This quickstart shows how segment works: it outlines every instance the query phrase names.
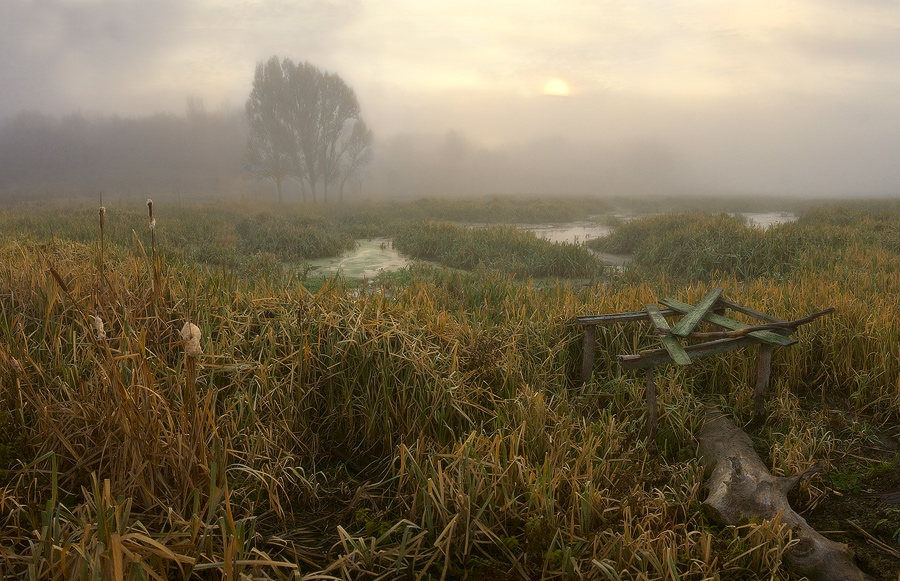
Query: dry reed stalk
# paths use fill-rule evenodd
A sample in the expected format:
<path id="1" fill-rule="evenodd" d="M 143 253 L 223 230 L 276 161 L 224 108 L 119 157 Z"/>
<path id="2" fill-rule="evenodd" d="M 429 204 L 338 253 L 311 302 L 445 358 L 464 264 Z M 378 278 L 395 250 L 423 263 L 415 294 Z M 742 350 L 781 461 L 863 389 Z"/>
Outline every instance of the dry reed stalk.
<path id="1" fill-rule="evenodd" d="M 184 363 L 186 376 L 182 394 L 184 430 L 184 434 L 190 434 L 188 448 L 189 454 L 186 466 L 188 471 L 192 472 L 191 467 L 207 465 L 209 460 L 204 437 L 208 430 L 215 434 L 215 425 L 212 416 L 213 412 L 211 400 L 214 394 L 210 390 L 204 399 L 202 408 L 197 393 L 197 361 L 203 351 L 200 344 L 201 334 L 199 327 L 187 320 L 180 331 L 184 350 Z"/>
<path id="2" fill-rule="evenodd" d="M 105 279 L 105 269 L 104 259 L 105 239 L 104 232 L 106 208 L 101 205 L 99 209 L 99 220 L 100 238 L 99 261 L 99 269 L 101 277 Z"/>
<path id="3" fill-rule="evenodd" d="M 156 220 L 153 213 L 153 200 L 148 198 L 147 202 L 148 214 L 148 226 L 151 237 L 151 260 L 153 279 L 154 310 L 157 306 L 156 303 L 161 297 L 161 280 L 160 267 L 156 241 Z"/>
<path id="4" fill-rule="evenodd" d="M 0 535 L 13 540 L 0 551 L 0 565 L 25 578 L 28 565 L 42 578 L 76 576 L 82 564 L 93 576 L 113 572 L 112 561 L 98 551 L 99 523 L 133 500 L 134 514 L 120 535 L 122 571 L 129 572 L 128 550 L 141 559 L 148 576 L 179 576 L 170 552 L 197 577 L 219 575 L 229 562 L 233 576 L 279 576 L 261 561 L 302 563 L 308 577 L 385 578 L 450 575 L 479 561 L 521 577 L 620 579 L 706 579 L 777 575 L 778 532 L 764 531 L 748 546 L 737 534 L 713 532 L 690 510 L 697 505 L 697 463 L 687 454 L 702 398 L 724 398 L 739 416 L 753 412 L 748 391 L 732 387 L 753 373 L 745 358 L 723 358 L 698 369 L 702 381 L 669 370 L 658 373 L 661 438 L 675 447 L 650 457 L 638 431 L 642 424 L 641 384 L 619 374 L 611 362 L 598 359 L 593 382 L 578 391 L 567 384 L 566 369 L 578 364 L 578 338 L 565 324 L 573 315 L 632 310 L 663 295 L 686 292 L 696 300 L 709 284 L 682 289 L 663 279 L 630 285 L 613 279 L 603 292 L 564 285 L 538 290 L 491 275 L 421 274 L 408 286 L 350 297 L 339 280 L 304 301 L 302 324 L 295 324 L 296 289 L 247 284 L 234 276 L 183 269 L 170 285 L 174 297 L 205 296 L 196 317 L 216 321 L 203 371 L 210 377 L 189 418 L 176 411 L 179 392 L 200 381 L 177 345 L 176 329 L 152 330 L 177 316 L 160 304 L 158 317 L 149 318 L 146 262 L 133 260 L 120 269 L 109 252 L 110 301 L 92 312 L 106 320 L 107 341 L 82 341 L 81 328 L 96 337 L 90 318 L 73 323 L 74 301 L 59 302 L 57 287 L 83 303 L 78 284 L 89 267 L 81 248 L 54 243 L 50 248 L 64 288 L 31 266 L 38 251 L 24 244 L 0 249 L 0 337 L 27 373 L 18 374 L 11 361 L 2 372 L 20 382 L 28 435 L 42 451 L 59 453 L 59 485 L 73 514 L 47 512 L 47 533 L 42 533 L 42 507 L 50 494 L 48 461 L 17 474 L 0 495 Z M 828 456 L 849 437 L 820 428 L 826 417 L 805 410 L 806 385 L 846 396 L 848 404 L 882 420 L 897 407 L 898 348 L 892 288 L 900 288 L 896 258 L 852 248 L 846 252 L 848 266 L 786 280 L 726 281 L 728 296 L 783 317 L 835 304 L 839 315 L 800 333 L 801 345 L 775 354 L 770 414 L 784 427 L 791 448 L 776 447 L 786 436 L 760 433 L 779 469 Z M 629 327 L 598 335 L 599 352 L 632 353 L 646 341 L 644 330 Z M 333 506 L 331 526 L 316 533 L 326 546 L 293 548 L 294 519 L 321 518 Z M 109 495 L 99 492 L 104 513 L 93 507 L 91 472 L 110 479 Z M 377 532 L 367 535 L 352 515 L 361 505 L 371 509 Z M 136 402 L 130 406 L 111 384 L 117 380 Z M 373 482 L 358 496 L 352 479 Z M 878 266 L 861 279 L 859 264 Z M 59 574 L 63 552 L 70 561 Z"/>

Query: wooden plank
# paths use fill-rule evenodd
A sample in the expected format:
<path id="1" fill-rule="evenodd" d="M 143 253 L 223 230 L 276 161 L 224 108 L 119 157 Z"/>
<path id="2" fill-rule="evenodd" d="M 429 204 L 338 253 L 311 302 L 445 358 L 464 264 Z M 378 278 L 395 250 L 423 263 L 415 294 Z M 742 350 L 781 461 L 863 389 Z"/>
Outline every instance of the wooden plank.
<path id="1" fill-rule="evenodd" d="M 627 322 L 643 320 L 649 320 L 649 315 L 644 311 L 632 312 L 610 314 L 579 316 L 575 318 L 577 324 L 584 326 Z M 664 316 L 677 316 L 680 312 L 672 309 L 660 309 L 660 313 Z"/>
<path id="2" fill-rule="evenodd" d="M 582 377 L 582 383 L 585 384 L 589 382 L 592 376 L 593 370 L 596 347 L 596 326 L 591 325 L 584 328 L 585 332 L 583 348 Z"/>
<path id="3" fill-rule="evenodd" d="M 691 338 L 706 339 L 714 339 L 735 337 L 750 334 L 756 331 L 766 330 L 773 331 L 782 335 L 788 335 L 794 331 L 800 326 L 809 323 L 834 312 L 835 308 L 831 308 L 817 312 L 805 317 L 791 321 L 787 321 L 748 326 L 742 329 L 710 332 L 695 332 L 691 334 Z"/>
<path id="4" fill-rule="evenodd" d="M 740 313 L 771 323 L 776 323 L 785 322 L 785 320 L 776 317 L 730 300 L 723 296 L 718 299 L 718 304 Z"/>
<path id="5" fill-rule="evenodd" d="M 753 331 L 749 336 L 761 341 L 782 346 L 788 346 L 796 343 L 798 341 L 771 331 Z M 750 326 L 726 317 L 719 316 L 712 313 L 707 313 L 704 320 L 724 328 L 732 330 L 738 330 Z M 660 301 L 663 304 L 678 311 L 686 313 L 694 309 L 692 306 L 673 299 L 667 298 Z"/>
<path id="6" fill-rule="evenodd" d="M 750 336 L 726 339 L 685 346 L 684 349 L 691 360 L 706 356 L 718 354 L 754 345 L 758 345 L 760 341 Z M 643 369 L 651 367 L 673 363 L 670 354 L 664 349 L 657 349 L 643 351 L 635 355 L 618 355 L 617 359 L 624 370 Z"/>
<path id="7" fill-rule="evenodd" d="M 646 383 L 645 390 L 647 409 L 648 448 L 652 450 L 656 450 L 656 438 L 658 422 L 658 410 L 656 386 L 654 377 L 655 373 L 655 369 L 651 367 L 646 371 Z"/>
<path id="8" fill-rule="evenodd" d="M 765 396 L 768 388 L 771 372 L 771 364 L 773 351 L 774 347 L 769 344 L 760 344 L 759 351 L 759 359 L 757 367 L 757 371 L 756 382 L 754 390 L 754 421 L 760 425 L 765 421 Z"/>
<path id="9" fill-rule="evenodd" d="M 690 365 L 691 361 L 681 344 L 677 339 L 668 334 L 670 327 L 656 305 L 648 304 L 645 305 L 646 311 L 656 329 L 665 333 L 660 336 L 662 344 L 674 362 L 680 365 Z"/>
<path id="10" fill-rule="evenodd" d="M 672 329 L 672 334 L 682 337 L 687 337 L 705 317 L 723 292 L 723 288 L 717 287 L 709 291 L 700 302 L 688 312 L 682 318 Z"/>

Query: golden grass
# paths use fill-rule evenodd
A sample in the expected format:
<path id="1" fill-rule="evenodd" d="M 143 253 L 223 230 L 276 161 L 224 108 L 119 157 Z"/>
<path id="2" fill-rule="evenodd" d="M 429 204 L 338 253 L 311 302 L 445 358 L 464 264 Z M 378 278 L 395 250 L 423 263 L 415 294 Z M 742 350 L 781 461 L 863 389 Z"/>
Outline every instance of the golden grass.
<path id="1" fill-rule="evenodd" d="M 455 578 L 485 570 L 512 578 L 716 579 L 782 575 L 780 556 L 792 539 L 778 521 L 722 530 L 709 524 L 700 510 L 703 476 L 691 444 L 706 401 L 715 400 L 745 422 L 752 416 L 753 353 L 738 353 L 659 373 L 660 453 L 648 454 L 641 378 L 621 374 L 612 357 L 654 344 L 638 325 L 600 330 L 594 381 L 578 387 L 581 337 L 570 322 L 575 315 L 635 310 L 666 295 L 696 303 L 711 286 L 724 286 L 728 297 L 787 319 L 833 305 L 837 314 L 802 328 L 799 346 L 775 351 L 769 427 L 759 433 L 774 473 L 792 473 L 818 461 L 829 462 L 853 425 L 847 413 L 837 429 L 823 420 L 838 403 L 876 425 L 900 413 L 896 296 L 900 281 L 897 255 L 884 247 L 853 243 L 833 251 L 827 270 L 809 268 L 782 279 L 718 280 L 684 286 L 660 278 L 636 284 L 614 280 L 588 287 L 537 286 L 486 270 L 474 275 L 413 268 L 408 284 L 348 290 L 336 279 L 312 294 L 294 281 L 249 280 L 146 254 L 140 241 L 144 233 L 128 248 L 66 242 L 7 242 L 0 250 L 0 397 L 23 440 L 0 435 L 17 460 L 0 468 L 0 574 L 38 579 L 325 578 Z M 187 320 L 201 329 L 200 354 L 180 334 Z M 105 337 L 98 335 L 95 316 L 103 320 Z M 827 494 L 813 485 L 809 499 Z"/>

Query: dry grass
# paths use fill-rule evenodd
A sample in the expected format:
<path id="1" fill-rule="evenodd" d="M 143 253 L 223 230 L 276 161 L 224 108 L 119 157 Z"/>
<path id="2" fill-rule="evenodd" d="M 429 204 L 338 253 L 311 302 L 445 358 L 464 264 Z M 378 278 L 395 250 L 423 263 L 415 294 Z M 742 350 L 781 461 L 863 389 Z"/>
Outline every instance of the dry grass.
<path id="1" fill-rule="evenodd" d="M 802 329 L 800 345 L 775 353 L 769 429 L 758 434 L 774 472 L 791 473 L 817 461 L 829 462 L 845 436 L 822 420 L 836 399 L 876 424 L 900 413 L 894 295 L 900 284 L 897 256 L 885 248 L 855 244 L 838 249 L 827 270 L 810 270 L 780 281 L 723 279 L 684 287 L 661 280 L 576 287 L 562 283 L 541 289 L 489 271 L 471 275 L 414 268 L 408 284 L 348 290 L 334 280 L 312 294 L 294 281 L 248 280 L 163 258 L 153 242 L 149 257 L 142 247 L 145 231 L 127 248 L 100 241 L 92 245 L 55 240 L 45 244 L 8 241 L 0 249 L 0 384 L 11 433 L 0 435 L 10 465 L 0 467 L 0 575 L 36 579 L 105 578 L 456 579 L 486 571 L 511 578 L 670 579 L 776 578 L 791 533 L 776 521 L 723 530 L 709 524 L 700 510 L 703 476 L 691 444 L 706 400 L 717 400 L 741 420 L 753 415 L 749 388 L 756 360 L 749 354 L 733 354 L 684 370 L 660 370 L 660 454 L 648 454 L 641 378 L 623 375 L 601 355 L 593 383 L 578 387 L 581 338 L 570 323 L 574 315 L 634 310 L 665 295 L 697 302 L 711 285 L 724 285 L 729 297 L 785 318 L 833 305 L 838 313 Z M 630 353 L 652 344 L 643 328 L 629 326 L 604 330 L 598 339 L 599 354 Z M 202 353 L 185 354 L 185 320 L 200 328 Z M 104 322 L 105 337 L 97 334 L 96 316 Z"/>

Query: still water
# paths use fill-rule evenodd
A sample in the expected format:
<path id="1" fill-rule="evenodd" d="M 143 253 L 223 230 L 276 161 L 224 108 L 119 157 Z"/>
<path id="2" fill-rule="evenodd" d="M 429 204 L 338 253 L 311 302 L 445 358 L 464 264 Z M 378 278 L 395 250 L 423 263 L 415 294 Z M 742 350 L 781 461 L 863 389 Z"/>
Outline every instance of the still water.
<path id="1" fill-rule="evenodd" d="M 310 276 L 330 276 L 341 272 L 344 277 L 351 279 L 373 278 L 381 271 L 391 272 L 405 268 L 411 262 L 392 248 L 390 239 L 362 239 L 356 241 L 356 247 L 340 256 L 320 259 L 309 261 L 310 271 Z"/>
<path id="2" fill-rule="evenodd" d="M 339 273 L 350 279 L 373 279 L 380 271 L 390 272 L 405 268 L 411 262 L 391 247 L 391 240 L 387 238 L 357 240 L 356 249 L 345 252 L 342 256 L 314 260 L 309 262 L 311 276 L 329 276 Z M 522 225 L 518 227 L 535 232 L 538 236 L 554 242 L 583 243 L 591 239 L 608 234 L 613 228 L 586 221 L 557 224 L 531 225 Z M 796 220 L 796 215 L 780 212 L 769 213 L 742 213 L 749 223 L 763 228 Z M 601 254 L 600 257 L 606 264 L 619 266 L 628 260 L 628 256 L 609 255 Z M 638 216 L 621 216 L 624 221 Z"/>
<path id="3" fill-rule="evenodd" d="M 532 231 L 538 236 L 554 242 L 582 243 L 591 239 L 604 236 L 611 232 L 613 228 L 590 222 L 572 222 L 561 224 L 529 225 L 519 225 L 520 228 Z M 794 214 L 779 212 L 770 212 L 768 213 L 733 213 L 733 215 L 746 217 L 748 224 L 766 228 L 773 225 L 795 221 L 798 217 Z M 624 221 L 647 216 L 647 215 L 622 215 L 618 217 Z"/>

